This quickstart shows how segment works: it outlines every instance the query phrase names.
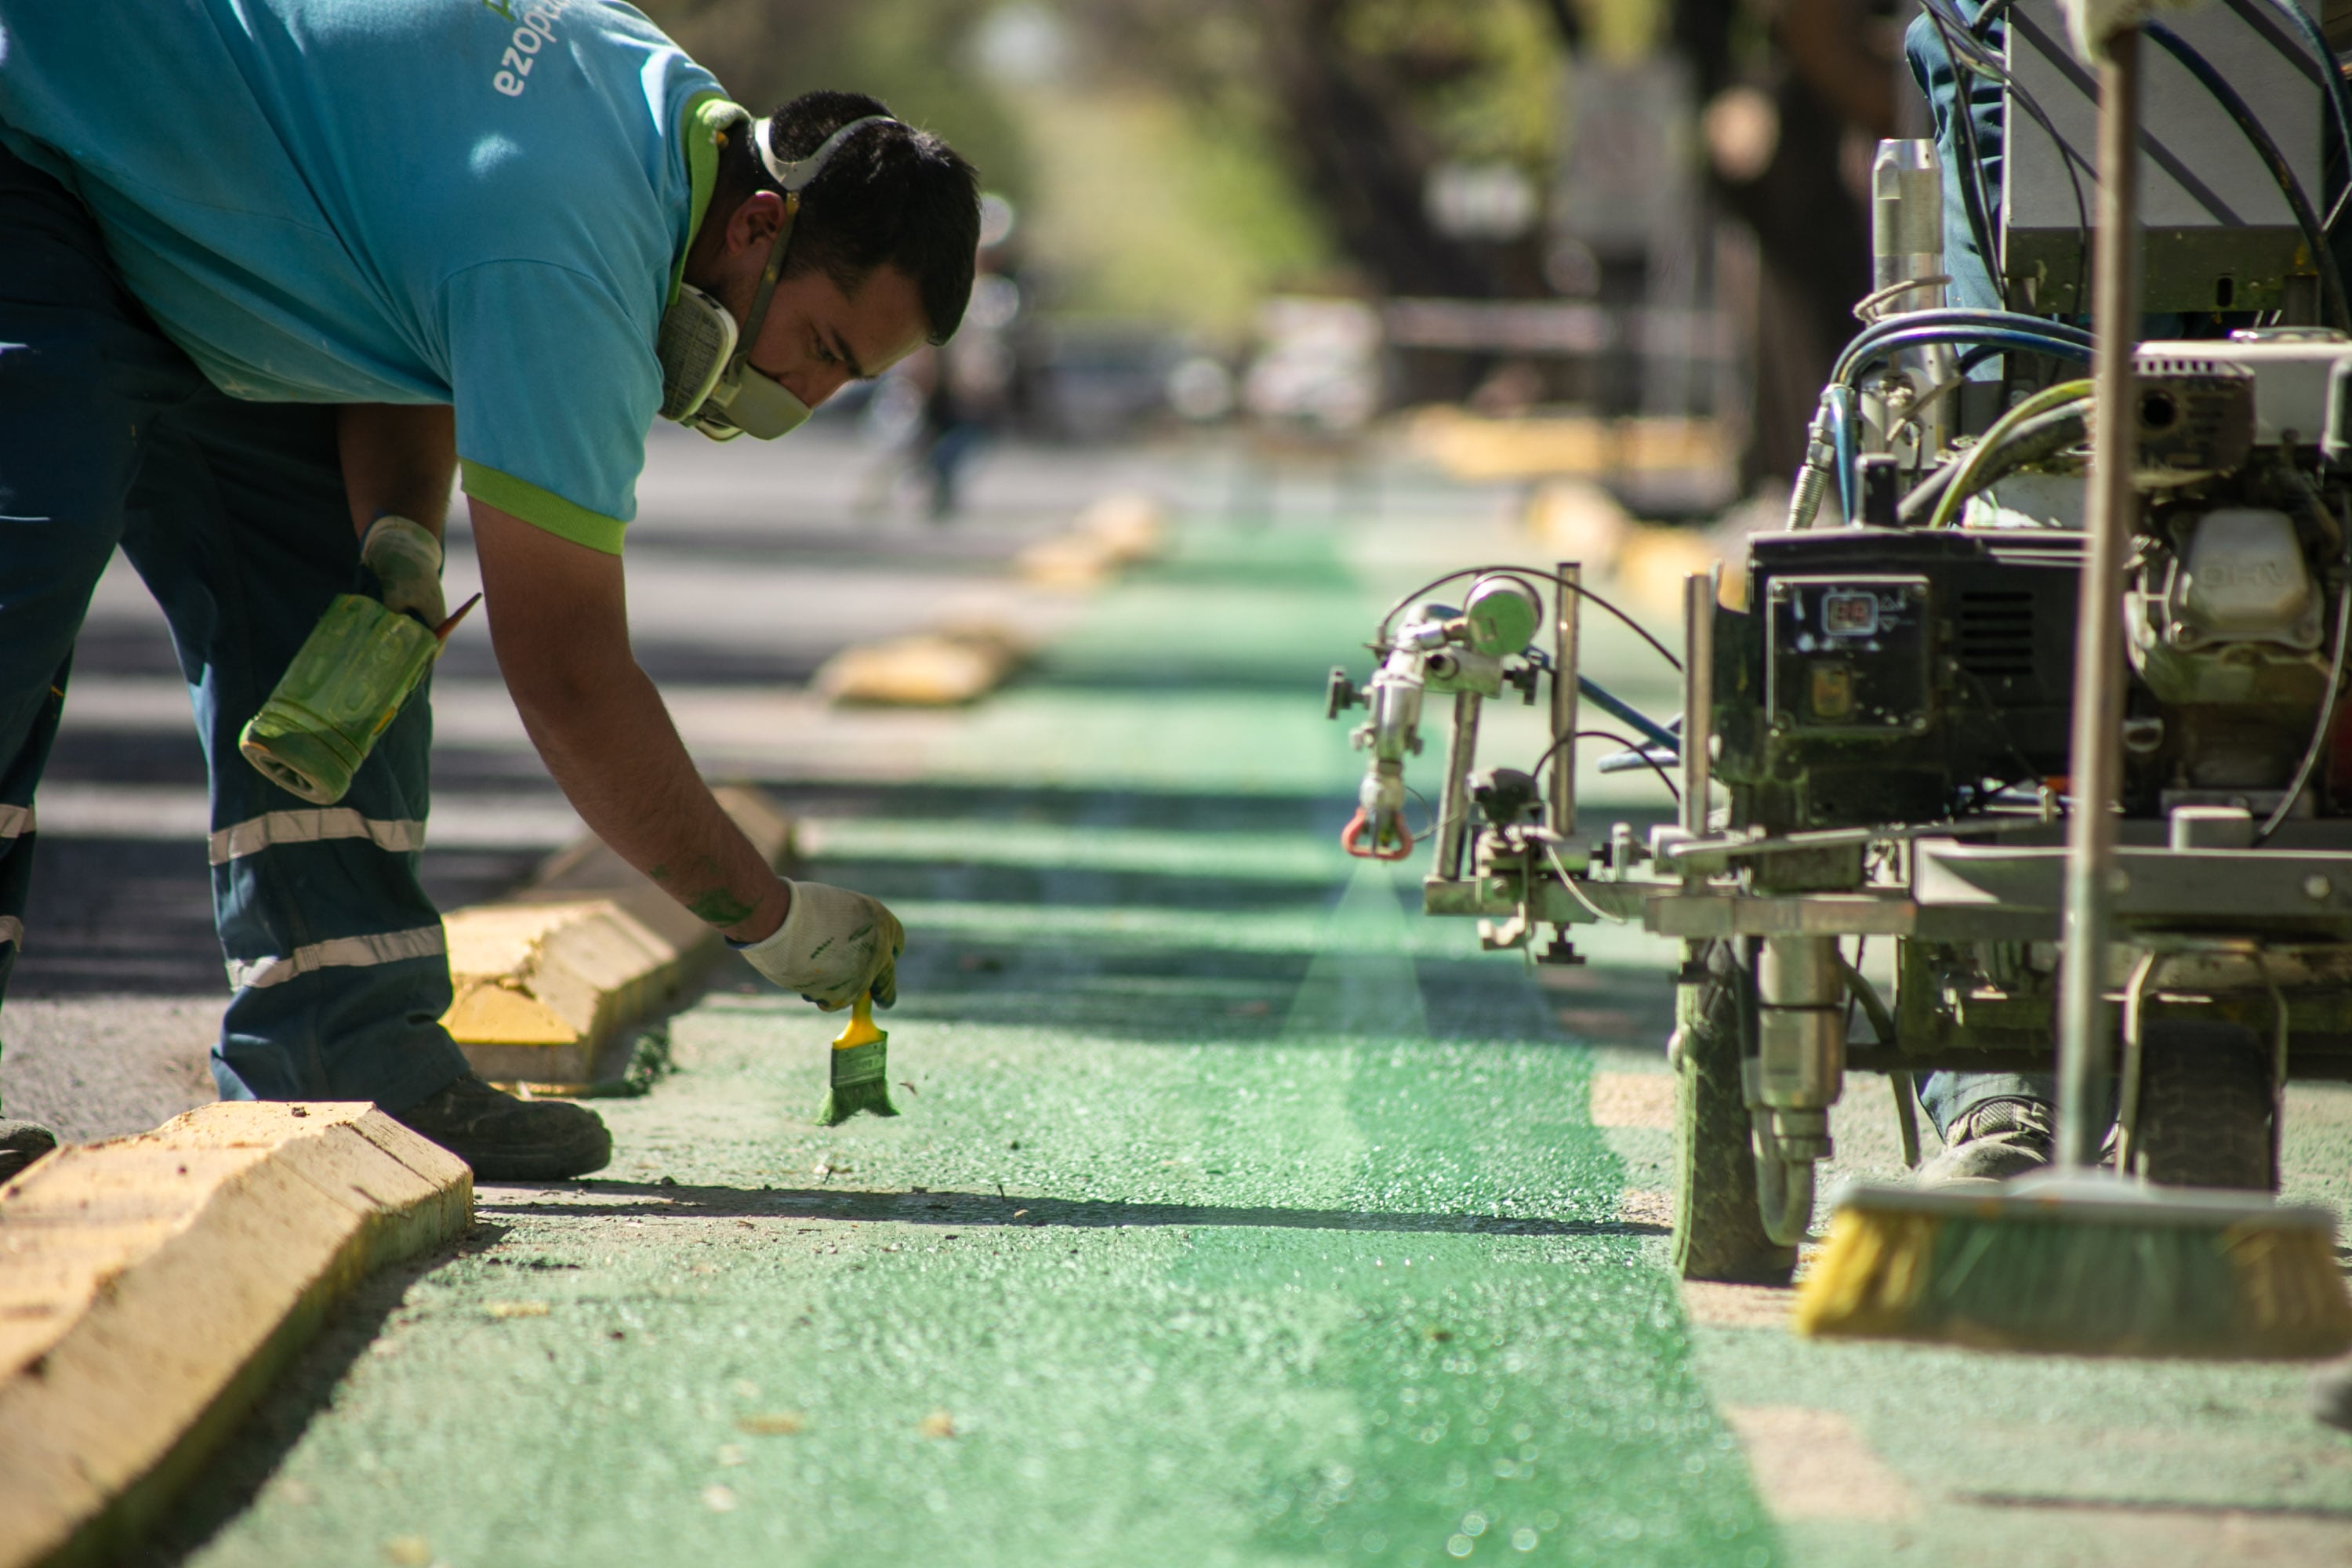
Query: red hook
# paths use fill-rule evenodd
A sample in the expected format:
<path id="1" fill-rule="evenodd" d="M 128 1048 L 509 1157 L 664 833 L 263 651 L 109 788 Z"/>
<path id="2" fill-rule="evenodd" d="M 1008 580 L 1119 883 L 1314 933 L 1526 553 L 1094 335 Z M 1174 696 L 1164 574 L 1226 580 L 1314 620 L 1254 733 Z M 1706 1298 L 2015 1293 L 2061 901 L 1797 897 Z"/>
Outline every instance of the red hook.
<path id="1" fill-rule="evenodd" d="M 1360 842 L 1370 826 L 1365 811 L 1360 806 L 1342 832 L 1341 840 L 1344 851 L 1353 858 L 1366 858 L 1390 861 L 1402 860 L 1411 854 L 1413 845 L 1412 837 L 1401 820 L 1395 828 L 1401 843 L 1393 852 L 1382 852 L 1376 840 L 1370 847 L 1360 847 Z"/>

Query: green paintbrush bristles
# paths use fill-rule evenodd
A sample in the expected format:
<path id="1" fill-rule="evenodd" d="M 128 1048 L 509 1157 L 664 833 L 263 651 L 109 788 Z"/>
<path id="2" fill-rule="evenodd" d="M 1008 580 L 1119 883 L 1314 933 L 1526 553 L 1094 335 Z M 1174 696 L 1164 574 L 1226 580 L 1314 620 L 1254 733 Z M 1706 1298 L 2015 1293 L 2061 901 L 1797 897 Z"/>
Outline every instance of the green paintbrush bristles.
<path id="1" fill-rule="evenodd" d="M 853 1006 L 851 1018 L 830 1049 L 830 1087 L 816 1119 L 821 1125 L 835 1126 L 863 1111 L 885 1117 L 898 1114 L 889 1099 L 887 1063 L 887 1034 L 872 1022 L 870 996 L 861 996 Z"/>
<path id="2" fill-rule="evenodd" d="M 2108 1179 L 2075 1177 L 2031 1182 L 1994 1194 L 1858 1186 L 1842 1196 L 1824 1250 L 1801 1289 L 1795 1321 L 1806 1334 L 1924 1340 L 1995 1349 L 2161 1356 L 2299 1358 L 2332 1355 L 2352 1346 L 2352 1305 L 2334 1255 L 2334 1215 L 2323 1208 L 2274 1206 L 2241 1194 L 2137 1187 Z"/>

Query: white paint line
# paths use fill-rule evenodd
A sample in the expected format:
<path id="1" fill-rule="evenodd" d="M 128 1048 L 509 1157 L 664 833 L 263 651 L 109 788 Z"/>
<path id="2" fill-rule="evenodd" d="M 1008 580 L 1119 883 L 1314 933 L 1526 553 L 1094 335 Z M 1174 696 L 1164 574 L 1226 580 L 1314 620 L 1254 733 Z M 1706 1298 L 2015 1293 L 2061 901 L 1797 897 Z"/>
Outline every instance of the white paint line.
<path id="1" fill-rule="evenodd" d="M 1639 1073 L 1600 1071 L 1593 1073 L 1590 1092 L 1590 1114 L 1592 1124 L 1599 1128 L 1672 1129 L 1675 1123 L 1675 1078 L 1664 1072 Z"/>
<path id="2" fill-rule="evenodd" d="M 1891 1521 L 1909 1518 L 1916 1512 L 1916 1500 L 1907 1484 L 1869 1448 L 1848 1418 L 1836 1412 L 1793 1405 L 1726 1405 L 1721 1413 L 1740 1438 L 1759 1495 L 1775 1519 L 1784 1522 L 1815 1520 Z"/>

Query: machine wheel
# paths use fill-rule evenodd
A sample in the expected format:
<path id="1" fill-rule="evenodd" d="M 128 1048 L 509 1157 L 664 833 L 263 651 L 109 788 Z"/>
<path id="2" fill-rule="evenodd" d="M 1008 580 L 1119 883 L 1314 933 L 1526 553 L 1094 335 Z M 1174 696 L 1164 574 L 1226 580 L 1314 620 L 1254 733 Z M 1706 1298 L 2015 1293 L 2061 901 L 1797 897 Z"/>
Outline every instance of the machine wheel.
<path id="1" fill-rule="evenodd" d="M 2238 1024 L 2160 1019 L 2147 1025 L 2137 1126 L 2138 1171 L 2148 1180 L 2164 1184 L 2263 1191 L 2276 1188 L 2277 1129 L 2269 1047 L 2256 1031 Z"/>
<path id="2" fill-rule="evenodd" d="M 1677 1068 L 1677 1195 L 1674 1236 L 1675 1266 L 1682 1278 L 1748 1283 L 1786 1284 L 1795 1269 L 1796 1247 L 1772 1242 L 1760 1219 L 1750 1119 L 1742 1090 L 1739 1010 L 1746 980 L 1736 965 L 1728 942 L 1687 943 L 1685 956 L 1700 978 L 1679 988 L 1677 1005 L 1681 1043 Z"/>

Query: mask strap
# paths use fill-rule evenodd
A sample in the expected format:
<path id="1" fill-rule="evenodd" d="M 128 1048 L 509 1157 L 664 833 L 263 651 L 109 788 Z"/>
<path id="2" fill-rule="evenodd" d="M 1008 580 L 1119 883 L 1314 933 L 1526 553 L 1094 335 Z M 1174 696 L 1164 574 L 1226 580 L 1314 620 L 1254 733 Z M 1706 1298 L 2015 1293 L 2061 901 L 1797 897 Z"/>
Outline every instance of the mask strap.
<path id="1" fill-rule="evenodd" d="M 899 123 L 888 115 L 868 115 L 840 127 L 804 159 L 782 160 L 772 149 L 772 118 L 758 120 L 752 142 L 765 166 L 783 188 L 784 214 L 755 292 L 755 296 L 730 369 L 740 371 L 758 339 L 771 299 L 779 281 L 805 187 L 815 180 L 834 155 L 856 132 L 870 124 Z"/>

